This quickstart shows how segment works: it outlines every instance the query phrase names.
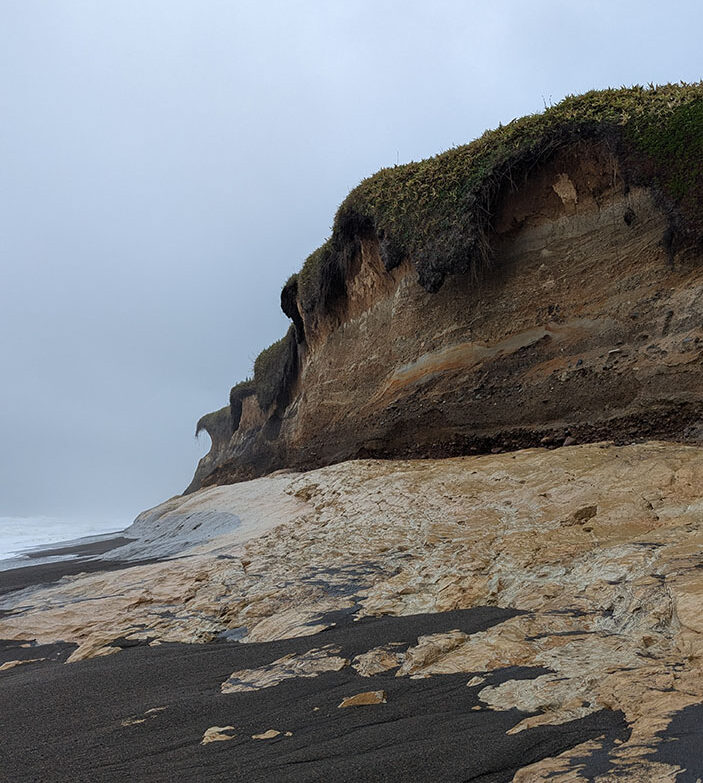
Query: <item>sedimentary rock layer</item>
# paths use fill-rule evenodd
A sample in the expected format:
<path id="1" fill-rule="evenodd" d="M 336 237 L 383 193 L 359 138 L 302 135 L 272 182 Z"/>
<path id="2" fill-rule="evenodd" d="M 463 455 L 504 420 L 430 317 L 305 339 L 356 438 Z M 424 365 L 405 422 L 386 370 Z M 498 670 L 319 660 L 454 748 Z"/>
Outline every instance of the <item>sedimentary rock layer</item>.
<path id="1" fill-rule="evenodd" d="M 211 452 L 202 459 L 190 488 L 239 480 L 286 467 L 306 469 L 358 457 L 437 457 L 608 438 L 623 442 L 650 436 L 700 442 L 703 435 L 703 251 L 693 244 L 672 254 L 670 220 L 653 188 L 632 185 L 606 144 L 572 145 L 538 166 L 517 189 L 504 188 L 492 220 L 493 266 L 477 280 L 472 273 L 450 275 L 434 294 L 421 287 L 411 257 L 389 271 L 384 265 L 378 237 L 370 233 L 361 240 L 348 269 L 344 292 L 327 312 L 307 313 L 298 302 L 287 303 L 304 328 L 305 340 L 294 345 L 296 370 L 285 395 L 263 409 L 253 387 L 244 389 L 235 422 L 228 407 L 203 421 L 213 440 Z"/>

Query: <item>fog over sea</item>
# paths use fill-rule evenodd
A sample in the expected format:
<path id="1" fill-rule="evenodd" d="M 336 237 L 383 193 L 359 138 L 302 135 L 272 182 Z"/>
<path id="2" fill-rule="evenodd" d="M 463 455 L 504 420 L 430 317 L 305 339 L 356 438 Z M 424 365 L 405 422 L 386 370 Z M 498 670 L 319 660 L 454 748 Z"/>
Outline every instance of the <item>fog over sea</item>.
<path id="1" fill-rule="evenodd" d="M 31 559 L 24 553 L 37 548 L 88 537 L 98 537 L 124 530 L 132 521 L 95 519 L 70 520 L 46 517 L 0 517 L 0 570 L 44 562 L 36 559 Z"/>

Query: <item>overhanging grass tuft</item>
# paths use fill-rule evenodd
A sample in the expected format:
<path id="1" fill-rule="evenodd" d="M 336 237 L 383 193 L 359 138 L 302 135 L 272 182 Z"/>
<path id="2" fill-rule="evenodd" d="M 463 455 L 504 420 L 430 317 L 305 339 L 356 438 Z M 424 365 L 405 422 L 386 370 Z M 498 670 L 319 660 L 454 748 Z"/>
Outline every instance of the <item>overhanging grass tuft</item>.
<path id="1" fill-rule="evenodd" d="M 230 413 L 230 406 L 228 405 L 216 411 L 204 415 L 197 421 L 195 436 L 197 437 L 203 430 L 207 432 L 213 443 L 230 438 L 233 432 Z"/>
<path id="2" fill-rule="evenodd" d="M 295 336 L 295 328 L 292 324 L 287 333 L 284 337 L 261 352 L 255 361 L 253 382 L 258 402 L 262 409 L 266 410 L 275 403 L 280 407 L 285 407 L 292 382 L 294 381 L 297 373 L 297 342 Z"/>
<path id="3" fill-rule="evenodd" d="M 285 314 L 292 320 L 295 328 L 296 341 L 300 343 L 304 341 L 304 325 L 297 305 L 299 285 L 298 278 L 298 273 L 291 275 L 281 291 L 281 308 Z"/>
<path id="4" fill-rule="evenodd" d="M 527 116 L 485 133 L 474 141 L 423 161 L 384 169 L 366 179 L 349 194 L 337 211 L 331 237 L 309 256 L 296 278 L 298 300 L 304 312 L 325 312 L 344 291 L 349 259 L 362 237 L 376 233 L 387 270 L 396 266 L 407 256 L 416 264 L 419 283 L 430 292 L 438 291 L 448 273 L 481 273 L 491 262 L 490 232 L 492 216 L 502 187 L 519 182 L 536 165 L 549 159 L 556 151 L 581 140 L 609 140 L 615 153 L 632 164 L 642 163 L 656 186 L 695 223 L 700 213 L 700 194 L 703 189 L 703 83 L 601 90 L 570 97 L 538 114 Z"/>

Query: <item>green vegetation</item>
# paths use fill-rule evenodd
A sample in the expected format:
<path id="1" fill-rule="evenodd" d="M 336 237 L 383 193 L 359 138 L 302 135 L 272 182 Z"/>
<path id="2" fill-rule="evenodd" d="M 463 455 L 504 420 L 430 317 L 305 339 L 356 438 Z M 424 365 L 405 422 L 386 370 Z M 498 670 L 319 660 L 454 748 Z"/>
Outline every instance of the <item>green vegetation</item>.
<path id="1" fill-rule="evenodd" d="M 661 117 L 646 116 L 630 123 L 628 127 L 628 136 L 637 149 L 658 165 L 655 174 L 661 187 L 676 201 L 685 202 L 695 196 L 699 202 L 703 183 L 703 100 L 699 99 L 679 105 L 668 115 Z"/>
<path id="2" fill-rule="evenodd" d="M 479 274 L 492 261 L 489 237 L 493 209 L 504 186 L 518 183 L 536 163 L 545 161 L 557 150 L 580 140 L 607 140 L 624 162 L 637 167 L 636 155 L 647 159 L 647 173 L 675 203 L 686 199 L 694 185 L 702 185 L 703 83 L 602 90 L 570 97 L 538 114 L 527 116 L 483 134 L 479 139 L 426 160 L 381 170 L 361 183 L 348 196 L 337 211 L 331 237 L 309 256 L 297 277 L 298 299 L 304 312 L 325 311 L 344 290 L 344 279 L 350 256 L 359 238 L 376 232 L 386 268 L 391 269 L 407 256 L 416 264 L 420 284 L 430 291 L 437 291 L 448 274 L 458 272 Z"/>
<path id="3" fill-rule="evenodd" d="M 304 328 L 297 304 L 306 314 L 323 314 L 345 293 L 345 279 L 361 238 L 376 236 L 386 269 L 392 269 L 407 257 L 415 262 L 419 283 L 432 293 L 438 290 L 449 273 L 481 274 L 491 263 L 490 235 L 493 212 L 504 187 L 517 187 L 535 165 L 547 162 L 556 151 L 583 141 L 605 142 L 620 161 L 622 169 L 633 183 L 651 183 L 670 215 L 671 231 L 703 236 L 703 82 L 699 83 L 601 90 L 569 97 L 539 114 L 525 116 L 484 134 L 476 140 L 423 161 L 382 169 L 353 189 L 338 209 L 330 238 L 307 258 L 300 272 L 290 277 L 281 293 L 281 309 L 295 322 L 285 337 L 262 352 L 255 361 L 254 378 L 237 385 L 231 393 L 232 422 L 236 430 L 241 414 L 241 399 L 255 393 L 262 408 L 285 405 L 297 370 L 297 343 L 304 341 Z"/>
<path id="4" fill-rule="evenodd" d="M 259 404 L 263 410 L 267 409 L 275 402 L 286 404 L 283 400 L 289 389 L 290 383 L 295 377 L 297 370 L 297 345 L 295 335 L 295 329 L 292 324 L 286 335 L 281 339 L 262 351 L 255 361 L 253 383 Z"/>

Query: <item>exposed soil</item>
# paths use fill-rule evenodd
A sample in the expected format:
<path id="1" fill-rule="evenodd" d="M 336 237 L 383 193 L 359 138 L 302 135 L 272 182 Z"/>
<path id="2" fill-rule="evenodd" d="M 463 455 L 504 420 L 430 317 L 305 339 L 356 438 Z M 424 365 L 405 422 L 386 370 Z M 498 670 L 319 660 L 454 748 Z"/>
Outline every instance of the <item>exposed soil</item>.
<path id="1" fill-rule="evenodd" d="M 210 454 L 203 459 L 191 487 L 242 480 L 283 468 L 307 469 L 356 457 L 442 457 L 575 442 L 606 440 L 625 443 L 653 437 L 699 443 L 703 437 L 703 257 L 699 248 L 679 248 L 671 264 L 671 245 L 665 242 L 671 219 L 649 190 L 628 184 L 606 146 L 582 145 L 553 157 L 515 190 L 506 189 L 495 214 L 495 267 L 480 281 L 461 275 L 448 278 L 438 293 L 430 294 L 417 284 L 413 265 L 407 262 L 386 273 L 376 240 L 364 240 L 350 269 L 346 295 L 322 321 L 306 325 L 307 344 L 300 345 L 300 373 L 287 408 L 249 413 L 231 438 L 215 439 Z"/>

